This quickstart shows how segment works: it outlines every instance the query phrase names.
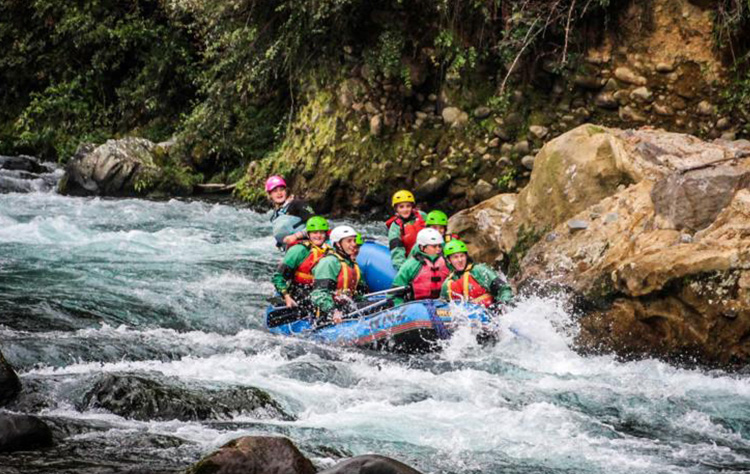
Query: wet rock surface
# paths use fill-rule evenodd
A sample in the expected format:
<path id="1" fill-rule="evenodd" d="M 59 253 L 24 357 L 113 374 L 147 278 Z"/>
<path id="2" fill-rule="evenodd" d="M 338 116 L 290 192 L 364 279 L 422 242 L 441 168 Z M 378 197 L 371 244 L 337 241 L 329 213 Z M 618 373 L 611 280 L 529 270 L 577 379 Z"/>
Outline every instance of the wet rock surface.
<path id="1" fill-rule="evenodd" d="M 0 351 L 0 406 L 4 406 L 15 399 L 21 390 L 21 384 L 19 379 L 13 368 L 6 360 Z"/>
<path id="2" fill-rule="evenodd" d="M 331 468 L 320 472 L 320 474 L 420 474 L 420 472 L 401 462 L 384 456 L 374 455 L 357 456 L 342 462 Z"/>
<path id="3" fill-rule="evenodd" d="M 314 474 L 316 471 L 313 465 L 297 448 L 288 438 L 279 437 L 247 436 L 231 441 L 187 470 L 187 474 L 239 474 L 243 473 L 266 474 Z"/>
<path id="4" fill-rule="evenodd" d="M 79 409 L 94 408 L 102 408 L 124 417 L 140 420 L 189 420 L 228 419 L 241 413 L 249 414 L 260 419 L 276 418 L 288 420 L 292 418 L 266 392 L 253 387 L 222 389 L 199 389 L 150 379 L 142 375 L 128 374 L 108 374 L 101 377 L 87 393 L 79 404 Z"/>
<path id="5" fill-rule="evenodd" d="M 30 192 L 49 191 L 55 187 L 60 177 L 60 173 L 56 165 L 49 163 L 43 163 L 33 157 L 21 155 L 23 156 L 0 156 L 0 193 L 17 192 L 27 193 Z"/>
<path id="6" fill-rule="evenodd" d="M 33 449 L 52 445 L 52 433 L 49 427 L 39 418 L 32 416 L 0 412 L 0 452 L 9 452 Z"/>
<path id="7" fill-rule="evenodd" d="M 486 260 L 512 260 L 515 283 L 522 287 L 538 283 L 565 289 L 573 294 L 586 314 L 581 320 L 580 344 L 589 350 L 612 350 L 627 357 L 656 356 L 673 359 L 688 357 L 711 366 L 739 366 L 750 361 L 750 163 L 745 142 L 705 142 L 691 136 L 650 130 L 623 131 L 584 125 L 548 143 L 537 156 L 529 185 L 518 194 L 514 207 L 492 214 L 488 211 L 498 206 L 497 197 L 451 218 L 452 229 L 483 229 L 481 237 L 468 232 L 466 236 L 479 258 Z"/>
<path id="8" fill-rule="evenodd" d="M 118 140 L 110 140 L 96 148 L 90 145 L 81 147 L 67 165 L 59 189 L 62 194 L 78 196 L 133 196 L 149 189 L 160 176 L 162 172 L 154 161 L 157 145 L 148 140 L 139 138 L 126 138 Z"/>

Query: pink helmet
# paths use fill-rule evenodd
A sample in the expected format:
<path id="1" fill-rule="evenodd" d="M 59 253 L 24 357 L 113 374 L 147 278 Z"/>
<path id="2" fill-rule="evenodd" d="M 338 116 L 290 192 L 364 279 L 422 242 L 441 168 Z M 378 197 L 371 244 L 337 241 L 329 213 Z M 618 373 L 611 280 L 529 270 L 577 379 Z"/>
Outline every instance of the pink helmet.
<path id="1" fill-rule="evenodd" d="M 287 185 L 284 179 L 281 176 L 275 175 L 268 178 L 265 185 L 265 189 L 268 194 L 270 192 L 274 189 L 281 186 L 286 187 Z"/>

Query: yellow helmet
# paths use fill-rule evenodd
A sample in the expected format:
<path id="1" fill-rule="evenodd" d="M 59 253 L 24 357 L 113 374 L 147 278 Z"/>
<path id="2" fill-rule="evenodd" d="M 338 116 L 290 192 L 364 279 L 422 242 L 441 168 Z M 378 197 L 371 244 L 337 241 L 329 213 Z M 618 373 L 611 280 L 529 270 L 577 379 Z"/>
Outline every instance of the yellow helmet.
<path id="1" fill-rule="evenodd" d="M 400 190 L 395 193 L 392 198 L 392 207 L 395 207 L 397 204 L 407 202 L 414 204 L 415 200 L 414 195 L 410 191 L 406 190 Z"/>

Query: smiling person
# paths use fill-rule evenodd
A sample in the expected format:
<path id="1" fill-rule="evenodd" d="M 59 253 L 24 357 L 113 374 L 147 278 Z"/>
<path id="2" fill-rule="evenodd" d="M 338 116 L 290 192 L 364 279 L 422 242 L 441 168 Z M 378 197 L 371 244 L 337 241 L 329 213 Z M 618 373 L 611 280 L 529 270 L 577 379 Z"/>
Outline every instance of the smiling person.
<path id="1" fill-rule="evenodd" d="M 447 265 L 442 255 L 443 238 L 436 229 L 422 229 L 418 234 L 416 240 L 416 246 L 409 257 L 401 267 L 393 281 L 392 287 L 396 288 L 406 286 L 410 288 L 410 299 L 414 300 L 431 299 L 439 298 L 442 285 L 449 273 Z M 393 297 L 394 304 L 398 305 L 404 303 L 404 298 L 400 295 Z"/>
<path id="2" fill-rule="evenodd" d="M 469 256 L 467 247 L 464 242 L 456 239 L 446 244 L 443 253 L 448 260 L 448 265 L 451 272 L 443 284 L 440 298 L 451 301 L 456 300 L 473 303 L 489 307 L 499 303 L 509 303 L 513 297 L 512 289 L 508 284 L 505 276 L 496 272 L 483 263 L 475 264 Z"/>
<path id="3" fill-rule="evenodd" d="M 388 238 L 391 255 L 391 261 L 395 269 L 399 270 L 402 265 L 410 254 L 416 242 L 417 235 L 419 231 L 425 228 L 425 214 L 416 209 L 414 195 L 409 191 L 405 190 L 401 190 L 393 194 L 392 201 L 392 207 L 395 214 L 385 223 L 388 230 Z"/>
<path id="4" fill-rule="evenodd" d="M 306 222 L 306 231 L 308 239 L 300 242 L 289 248 L 277 270 L 272 277 L 272 281 L 277 291 L 283 296 L 285 304 L 288 308 L 299 306 L 307 306 L 310 294 L 313 288 L 314 279 L 312 273 L 315 266 L 327 253 L 331 249 L 326 243 L 328 235 L 329 225 L 326 219 L 320 216 L 313 216 Z"/>
<path id="5" fill-rule="evenodd" d="M 448 222 L 448 216 L 443 211 L 437 210 L 433 210 L 428 213 L 425 221 L 426 227 L 435 229 L 439 231 L 443 237 L 446 244 L 459 237 L 455 234 L 450 234 L 447 232 Z"/>
<path id="6" fill-rule="evenodd" d="M 286 181 L 281 176 L 275 175 L 268 178 L 265 185 L 266 193 L 274 208 L 270 219 L 273 226 L 273 235 L 276 241 L 276 246 L 282 249 L 288 248 L 297 241 L 306 238 L 305 224 L 309 218 L 313 217 L 314 212 L 307 202 L 289 195 Z"/>
<path id="7" fill-rule="evenodd" d="M 357 233 L 352 227 L 343 225 L 334 228 L 330 235 L 332 248 L 325 257 L 321 259 L 313 269 L 314 283 L 314 288 L 311 295 L 312 304 L 317 311 L 317 317 L 322 320 L 330 318 L 335 323 L 340 323 L 345 312 L 356 310 L 356 303 L 360 296 L 368 292 L 361 276 L 360 269 L 356 262 L 359 247 L 357 243 Z"/>

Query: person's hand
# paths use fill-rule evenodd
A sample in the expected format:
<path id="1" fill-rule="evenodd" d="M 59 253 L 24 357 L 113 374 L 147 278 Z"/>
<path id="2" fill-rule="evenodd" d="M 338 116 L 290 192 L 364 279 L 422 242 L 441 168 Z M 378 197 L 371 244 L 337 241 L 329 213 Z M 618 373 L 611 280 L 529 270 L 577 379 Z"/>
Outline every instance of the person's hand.
<path id="1" fill-rule="evenodd" d="M 292 308 L 297 306 L 297 304 L 294 300 L 289 294 L 285 294 L 284 296 L 284 300 L 287 307 L 288 308 Z"/>
<path id="2" fill-rule="evenodd" d="M 343 320 L 343 313 L 339 310 L 335 310 L 332 315 L 332 319 L 335 324 L 340 324 Z"/>

